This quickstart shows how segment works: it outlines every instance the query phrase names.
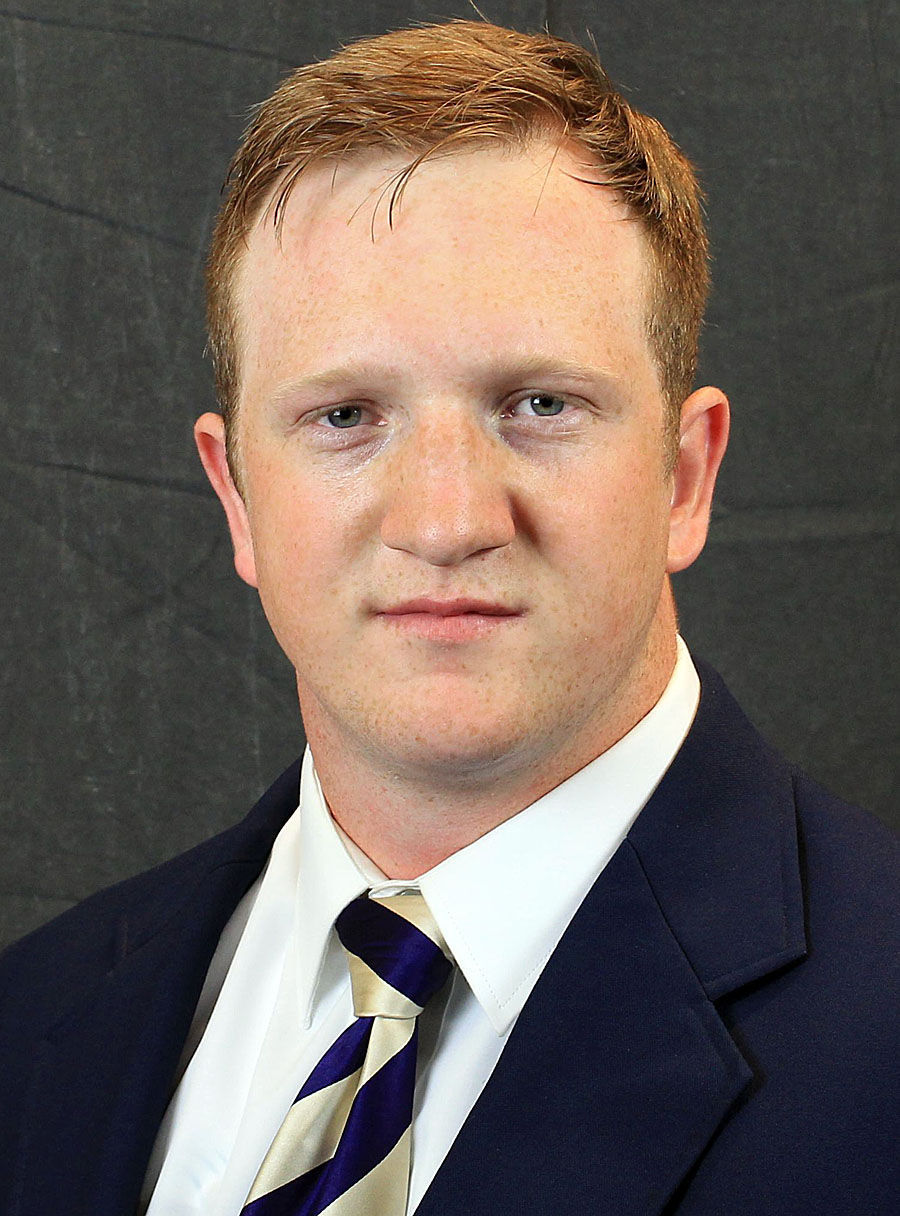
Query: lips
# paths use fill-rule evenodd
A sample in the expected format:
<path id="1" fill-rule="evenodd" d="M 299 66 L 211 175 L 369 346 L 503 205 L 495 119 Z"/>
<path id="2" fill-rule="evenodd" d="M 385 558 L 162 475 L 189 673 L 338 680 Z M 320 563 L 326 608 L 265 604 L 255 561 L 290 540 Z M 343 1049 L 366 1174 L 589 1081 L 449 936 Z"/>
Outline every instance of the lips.
<path id="1" fill-rule="evenodd" d="M 428 645 L 451 646 L 485 641 L 512 627 L 514 621 L 522 615 L 520 611 L 499 603 L 471 598 L 439 599 L 420 597 L 393 605 L 377 614 L 389 630 L 408 639 L 415 639 Z"/>
<path id="2" fill-rule="evenodd" d="M 384 615 L 393 616 L 416 615 L 429 615 L 442 618 L 466 615 L 493 616 L 510 616 L 519 615 L 518 611 L 500 604 L 476 599 L 461 598 L 452 600 L 438 600 L 424 597 L 403 602 L 381 611 Z"/>

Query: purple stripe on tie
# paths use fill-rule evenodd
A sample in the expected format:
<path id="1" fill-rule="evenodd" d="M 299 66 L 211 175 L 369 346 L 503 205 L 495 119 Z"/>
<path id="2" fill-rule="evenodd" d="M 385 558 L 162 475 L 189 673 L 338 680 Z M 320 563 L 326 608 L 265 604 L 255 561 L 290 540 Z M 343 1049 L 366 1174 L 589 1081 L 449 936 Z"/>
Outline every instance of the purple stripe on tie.
<path id="1" fill-rule="evenodd" d="M 241 1216 L 316 1216 L 374 1168 L 394 1147 L 411 1123 L 416 1063 L 417 1027 L 409 1042 L 360 1088 L 354 1100 L 334 1158 L 296 1179 L 246 1205 Z"/>
<path id="2" fill-rule="evenodd" d="M 350 1076 L 363 1065 L 371 1033 L 373 1019 L 369 1017 L 357 1018 L 338 1038 L 316 1066 L 296 1097 L 296 1101 Z"/>
<path id="3" fill-rule="evenodd" d="M 403 917 L 375 901 L 362 896 L 350 903 L 338 917 L 334 925 L 345 948 L 362 959 L 379 976 L 418 1005 L 424 1006 L 445 982 L 451 970 L 451 964 L 437 945 L 425 934 Z"/>

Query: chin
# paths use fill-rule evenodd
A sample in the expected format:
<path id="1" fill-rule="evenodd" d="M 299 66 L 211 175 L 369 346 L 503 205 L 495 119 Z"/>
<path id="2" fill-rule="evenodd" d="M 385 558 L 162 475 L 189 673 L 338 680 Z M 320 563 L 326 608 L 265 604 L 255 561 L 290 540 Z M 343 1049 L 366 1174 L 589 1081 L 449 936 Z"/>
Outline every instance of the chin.
<path id="1" fill-rule="evenodd" d="M 459 728 L 445 720 L 439 724 L 423 723 L 420 719 L 401 736 L 379 741 L 384 754 L 392 757 L 395 770 L 401 768 L 434 786 L 479 786 L 527 766 L 530 754 L 533 763 L 539 760 L 538 753 L 547 745 L 543 735 L 539 741 L 522 735 L 520 721 L 516 729 L 502 730 L 496 719 L 486 724 L 459 716 Z"/>

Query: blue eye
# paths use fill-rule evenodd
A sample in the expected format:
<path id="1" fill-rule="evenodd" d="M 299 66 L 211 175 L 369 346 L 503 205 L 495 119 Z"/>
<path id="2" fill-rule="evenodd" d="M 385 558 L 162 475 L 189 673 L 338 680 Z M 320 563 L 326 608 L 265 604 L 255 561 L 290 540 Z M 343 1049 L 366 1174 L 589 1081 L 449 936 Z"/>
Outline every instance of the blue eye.
<path id="1" fill-rule="evenodd" d="M 565 407 L 565 402 L 562 398 L 546 393 L 532 394 L 523 399 L 523 403 L 527 403 L 536 416 L 546 417 L 560 414 Z"/>
<path id="2" fill-rule="evenodd" d="M 362 420 L 362 407 L 350 405 L 339 407 L 329 412 L 326 416 L 329 423 L 336 429 L 346 429 L 354 427 Z"/>

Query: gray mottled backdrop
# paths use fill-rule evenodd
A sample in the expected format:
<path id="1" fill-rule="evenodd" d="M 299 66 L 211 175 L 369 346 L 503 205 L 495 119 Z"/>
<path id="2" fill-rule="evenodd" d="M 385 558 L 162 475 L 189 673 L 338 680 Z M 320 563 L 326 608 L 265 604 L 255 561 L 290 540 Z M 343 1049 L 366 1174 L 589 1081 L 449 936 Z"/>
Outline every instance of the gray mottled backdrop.
<path id="1" fill-rule="evenodd" d="M 155 863 L 237 819 L 302 745 L 290 673 L 270 637 L 254 596 L 232 573 L 226 532 L 192 449 L 190 423 L 214 401 L 203 345 L 201 269 L 221 178 L 251 104 L 266 95 L 289 66 L 328 53 L 342 40 L 409 22 L 471 13 L 463 3 L 441 7 L 399 0 L 21 0 L 0 13 L 0 499 L 3 588 L 0 624 L 0 941 L 11 939 L 103 885 Z M 889 0 L 766 0 L 482 3 L 490 20 L 596 42 L 606 66 L 636 104 L 659 116 L 698 164 L 709 193 L 715 282 L 701 375 L 731 393 L 736 423 L 709 548 L 697 567 L 678 580 L 684 632 L 694 649 L 718 664 L 758 725 L 785 753 L 833 788 L 891 819 L 896 734 L 895 311 L 891 234 L 897 106 L 895 10 Z"/>

